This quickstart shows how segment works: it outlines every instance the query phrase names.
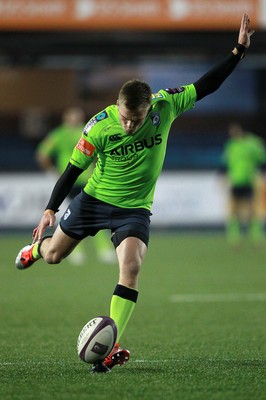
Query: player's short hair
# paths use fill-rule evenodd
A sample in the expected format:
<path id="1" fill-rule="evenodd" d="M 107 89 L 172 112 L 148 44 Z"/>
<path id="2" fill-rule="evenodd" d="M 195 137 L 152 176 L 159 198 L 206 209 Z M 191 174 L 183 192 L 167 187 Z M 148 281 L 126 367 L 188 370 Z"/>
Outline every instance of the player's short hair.
<path id="1" fill-rule="evenodd" d="M 129 110 L 135 110 L 139 108 L 147 105 L 147 106 L 151 104 L 151 100 L 152 92 L 150 86 L 145 82 L 138 79 L 133 79 L 124 83 L 119 92 L 118 99 L 119 102 L 124 104 Z"/>

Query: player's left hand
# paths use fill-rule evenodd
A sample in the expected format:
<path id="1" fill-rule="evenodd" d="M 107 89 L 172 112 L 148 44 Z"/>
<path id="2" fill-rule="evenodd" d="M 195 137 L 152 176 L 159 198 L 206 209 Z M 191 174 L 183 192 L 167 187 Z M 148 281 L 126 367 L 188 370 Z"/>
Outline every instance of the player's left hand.
<path id="1" fill-rule="evenodd" d="M 245 13 L 242 18 L 239 32 L 238 43 L 246 47 L 247 48 L 249 48 L 250 44 L 250 38 L 254 33 L 255 31 L 253 30 L 249 31 L 250 20 L 248 16 L 249 15 Z"/>
<path id="2" fill-rule="evenodd" d="M 53 227 L 55 222 L 55 214 L 53 210 L 47 209 L 43 214 L 41 219 L 37 227 L 33 230 L 32 239 L 33 239 L 32 243 L 39 242 L 39 244 L 47 227 Z"/>

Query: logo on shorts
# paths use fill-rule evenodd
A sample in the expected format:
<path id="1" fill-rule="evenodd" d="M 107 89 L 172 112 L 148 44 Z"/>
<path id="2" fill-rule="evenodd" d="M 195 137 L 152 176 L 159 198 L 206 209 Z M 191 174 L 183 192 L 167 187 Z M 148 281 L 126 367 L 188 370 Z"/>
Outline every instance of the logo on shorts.
<path id="1" fill-rule="evenodd" d="M 63 217 L 64 221 L 65 220 L 69 217 L 71 213 L 70 209 L 68 209 L 65 213 Z"/>

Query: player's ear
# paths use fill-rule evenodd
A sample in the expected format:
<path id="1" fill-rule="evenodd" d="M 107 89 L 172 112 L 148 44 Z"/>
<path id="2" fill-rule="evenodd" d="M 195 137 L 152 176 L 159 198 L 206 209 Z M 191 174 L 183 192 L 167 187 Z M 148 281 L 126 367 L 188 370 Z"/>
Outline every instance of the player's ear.
<path id="1" fill-rule="evenodd" d="M 119 100 L 117 100 L 116 103 L 117 106 L 119 106 Z"/>

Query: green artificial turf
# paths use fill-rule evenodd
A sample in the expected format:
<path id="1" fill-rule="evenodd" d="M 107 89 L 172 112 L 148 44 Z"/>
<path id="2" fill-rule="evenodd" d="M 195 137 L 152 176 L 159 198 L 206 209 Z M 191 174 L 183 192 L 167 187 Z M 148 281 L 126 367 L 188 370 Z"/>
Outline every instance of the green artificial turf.
<path id="1" fill-rule="evenodd" d="M 265 366 L 266 312 L 266 247 L 256 249 L 247 241 L 238 249 L 229 248 L 222 234 L 183 234 L 154 232 L 151 236 L 150 247 L 141 272 L 139 300 L 120 344 L 131 350 L 131 361 L 123 367 L 115 367 L 110 374 L 89 374 L 90 366 L 79 360 L 76 351 L 76 342 L 80 331 L 87 321 L 98 315 L 108 315 L 110 299 L 117 280 L 117 267 L 100 264 L 96 261 L 91 244 L 88 240 L 87 262 L 80 266 L 73 266 L 66 260 L 59 265 L 46 265 L 43 259 L 26 271 L 15 270 L 14 261 L 19 249 L 30 240 L 25 236 L 0 236 L 0 281 L 1 289 L 0 314 L 0 400 L 91 399 L 110 399 L 225 400 L 266 400 Z"/>

